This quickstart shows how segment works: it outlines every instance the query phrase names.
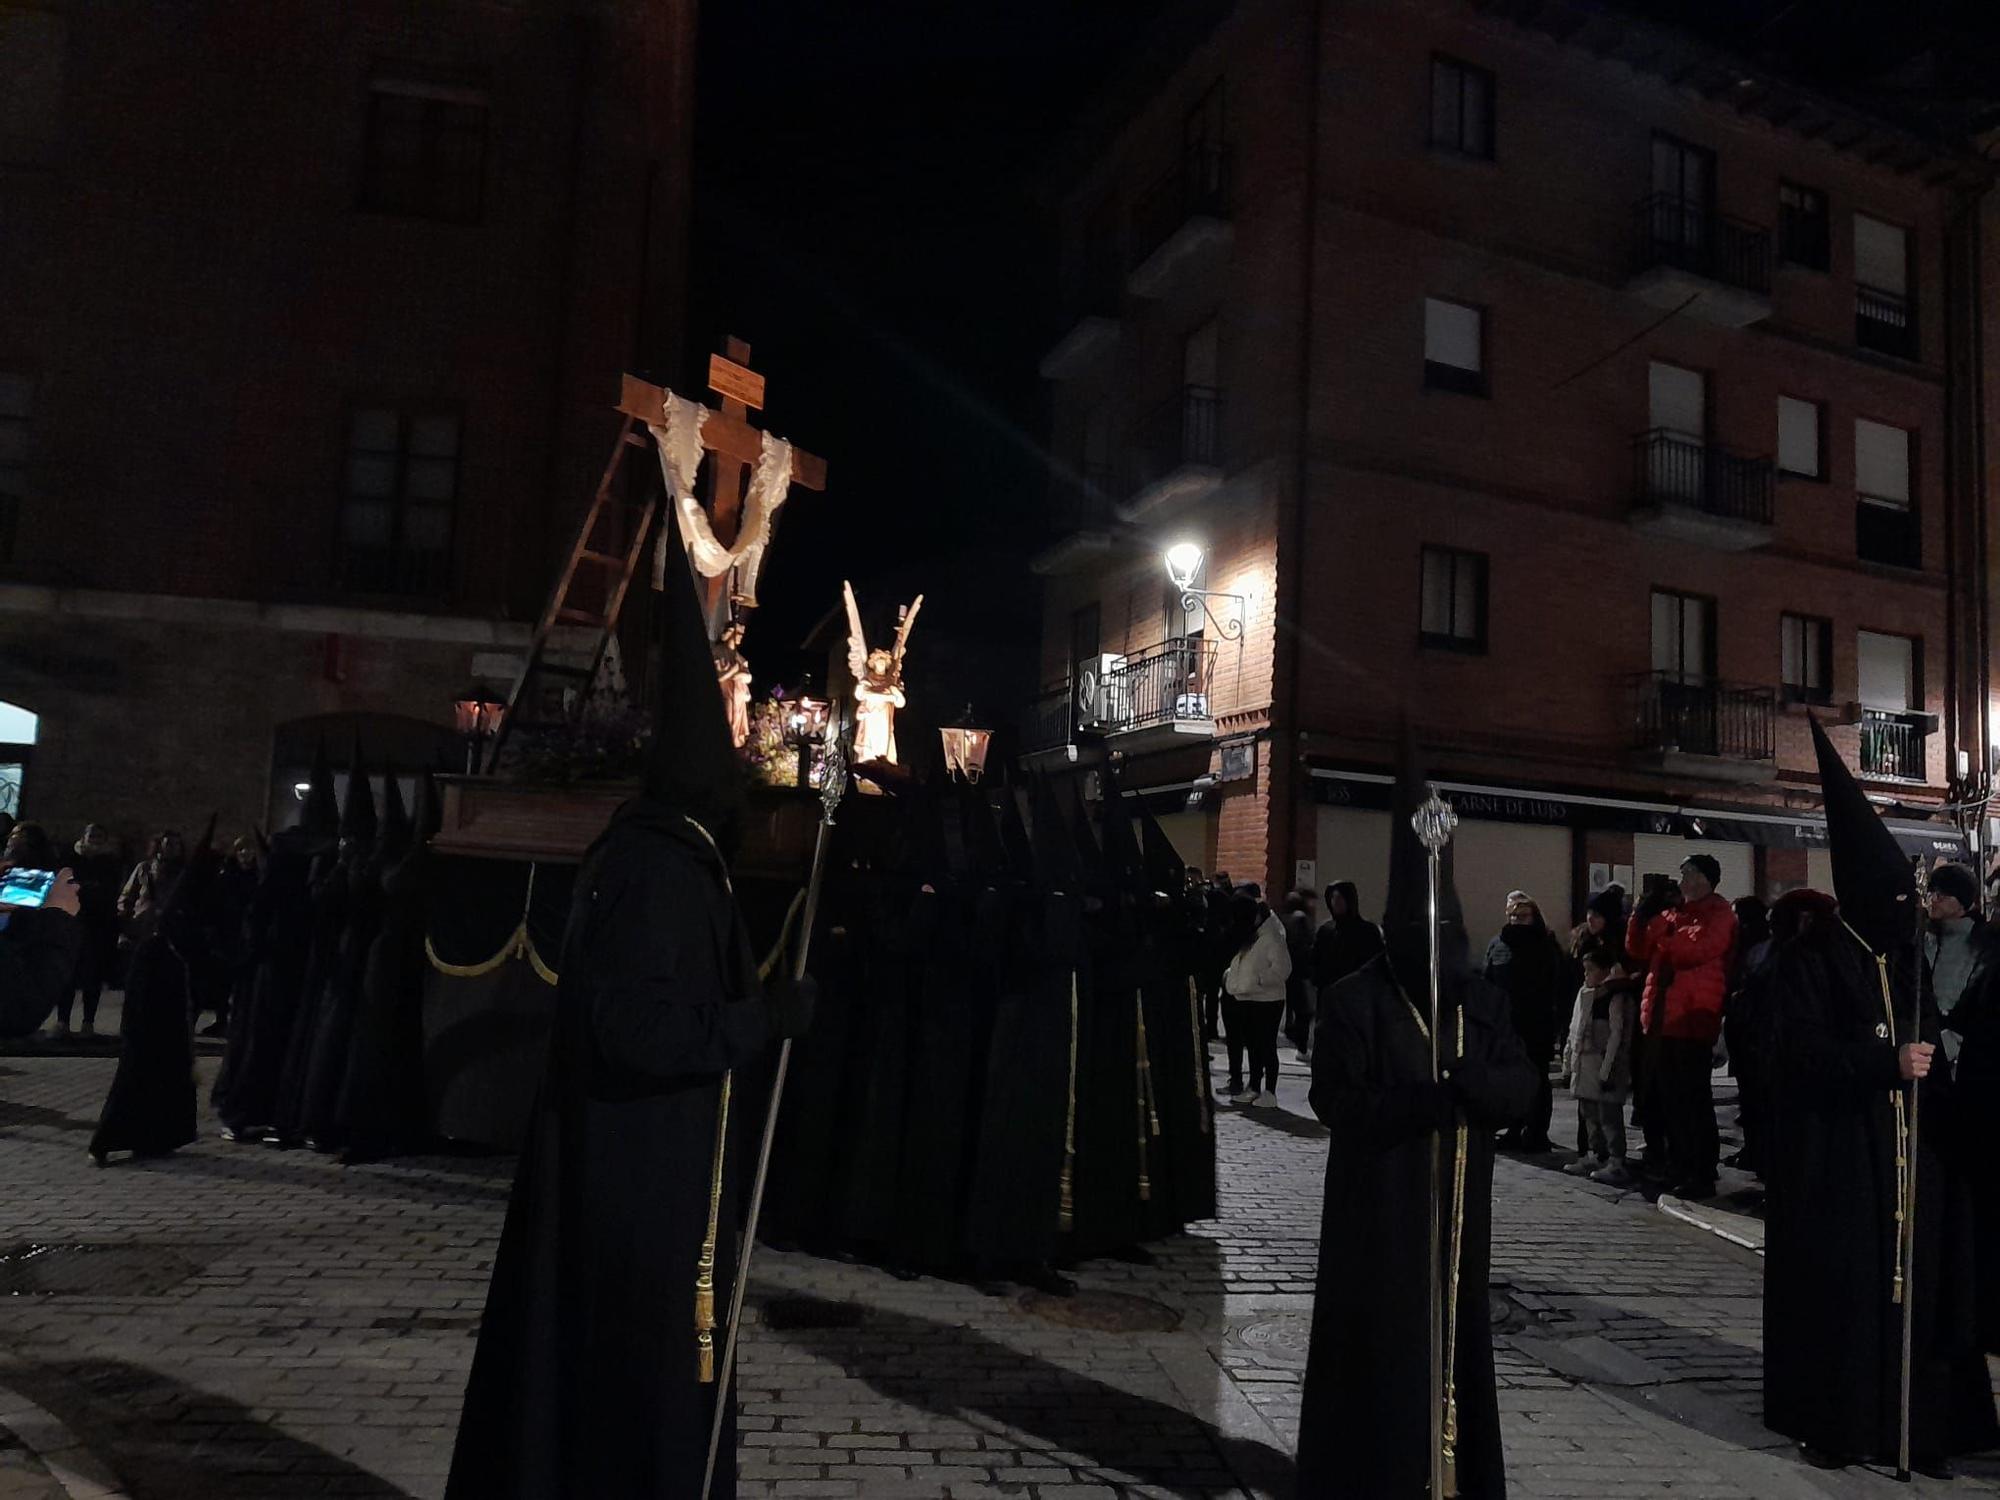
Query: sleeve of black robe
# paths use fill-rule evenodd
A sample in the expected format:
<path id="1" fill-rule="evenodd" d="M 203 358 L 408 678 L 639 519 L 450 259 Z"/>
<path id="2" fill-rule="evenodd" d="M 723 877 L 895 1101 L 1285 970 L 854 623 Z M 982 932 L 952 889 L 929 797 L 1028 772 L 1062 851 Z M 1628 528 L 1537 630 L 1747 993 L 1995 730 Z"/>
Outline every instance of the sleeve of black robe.
<path id="1" fill-rule="evenodd" d="M 1885 1039 L 1858 1039 L 1840 1025 L 1838 986 L 1843 983 L 1842 970 L 1826 953 L 1789 953 L 1772 978 L 1775 1001 L 1774 1031 L 1779 1063 L 1788 1077 L 1833 1099 L 1847 1099 L 1870 1091 L 1895 1089 L 1901 1083 L 1896 1047 Z M 1872 987 L 1876 982 L 1872 958 L 1856 965 L 1857 983 Z"/>
<path id="2" fill-rule="evenodd" d="M 1374 1036 L 1379 985 L 1370 972 L 1332 988 L 1332 1002 L 1321 1017 L 1314 1047 L 1309 1102 L 1317 1117 L 1338 1135 L 1383 1150 L 1418 1134 L 1440 1128 L 1447 1115 L 1450 1091 L 1426 1077 L 1391 1078 Z"/>
<path id="3" fill-rule="evenodd" d="M 592 1034 L 601 1056 L 633 1071 L 668 1080 L 718 1075 L 752 1060 L 773 1036 L 769 1008 L 761 995 L 731 997 L 716 980 L 717 965 L 711 953 L 692 945 L 712 946 L 716 904 L 728 900 L 711 873 L 689 858 L 607 860 L 597 873 L 587 934 Z"/>

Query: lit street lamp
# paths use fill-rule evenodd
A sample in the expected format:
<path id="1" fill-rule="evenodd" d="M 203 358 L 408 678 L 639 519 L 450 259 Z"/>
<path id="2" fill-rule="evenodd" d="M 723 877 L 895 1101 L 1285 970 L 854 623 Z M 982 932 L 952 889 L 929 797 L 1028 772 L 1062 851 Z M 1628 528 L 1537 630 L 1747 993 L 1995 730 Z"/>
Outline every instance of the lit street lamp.
<path id="1" fill-rule="evenodd" d="M 499 733 L 507 706 L 504 700 L 489 697 L 483 690 L 475 687 L 460 695 L 454 702 L 455 728 L 466 744 L 466 775 L 478 773 L 482 745 L 494 739 Z"/>
<path id="2" fill-rule="evenodd" d="M 1191 540 L 1184 540 L 1167 547 L 1163 559 L 1170 581 L 1180 594 L 1184 617 L 1191 620 L 1197 612 L 1204 614 L 1224 640 L 1241 640 L 1248 611 L 1247 596 L 1205 590 L 1196 586 L 1201 577 L 1206 558 L 1204 546 Z M 1208 604 L 1211 599 L 1233 600 L 1238 607 L 1236 618 L 1226 621 L 1218 617 Z"/>
<path id="3" fill-rule="evenodd" d="M 955 723 L 940 728 L 944 759 L 949 776 L 975 785 L 981 778 L 990 746 L 992 730 L 978 725 L 969 704 Z"/>

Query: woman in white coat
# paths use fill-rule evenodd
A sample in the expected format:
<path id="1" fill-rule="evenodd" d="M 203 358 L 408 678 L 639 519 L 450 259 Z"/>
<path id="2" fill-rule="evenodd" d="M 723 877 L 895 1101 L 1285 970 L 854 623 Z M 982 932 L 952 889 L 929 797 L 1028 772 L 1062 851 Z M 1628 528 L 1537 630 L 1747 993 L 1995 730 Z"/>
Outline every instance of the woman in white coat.
<path id="1" fill-rule="evenodd" d="M 1235 1003 L 1234 1015 L 1241 1022 L 1248 1056 L 1247 1089 L 1230 1097 L 1237 1105 L 1275 1106 L 1279 1064 L 1277 1043 L 1292 960 L 1283 922 L 1246 888 L 1239 888 L 1232 901 L 1232 914 L 1240 940 L 1224 976 L 1224 990 Z"/>

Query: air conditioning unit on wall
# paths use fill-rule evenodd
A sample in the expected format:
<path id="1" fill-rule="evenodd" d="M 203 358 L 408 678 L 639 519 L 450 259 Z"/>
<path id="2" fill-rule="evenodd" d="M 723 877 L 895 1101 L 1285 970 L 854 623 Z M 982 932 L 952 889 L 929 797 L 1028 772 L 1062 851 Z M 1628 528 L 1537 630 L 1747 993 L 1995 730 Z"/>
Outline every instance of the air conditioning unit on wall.
<path id="1" fill-rule="evenodd" d="M 1115 728 L 1130 717 L 1129 687 L 1124 678 L 1126 658 L 1118 653 L 1102 653 L 1078 666 L 1076 681 L 1076 705 L 1079 728 L 1101 730 Z"/>

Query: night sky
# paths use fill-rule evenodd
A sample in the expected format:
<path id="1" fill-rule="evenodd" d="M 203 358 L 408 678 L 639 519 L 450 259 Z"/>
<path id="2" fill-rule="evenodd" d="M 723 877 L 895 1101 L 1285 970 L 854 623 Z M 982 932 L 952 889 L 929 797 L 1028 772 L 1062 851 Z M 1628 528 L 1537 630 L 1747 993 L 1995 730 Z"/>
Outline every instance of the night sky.
<path id="1" fill-rule="evenodd" d="M 796 671 L 795 647 L 851 575 L 863 602 L 887 613 L 921 589 L 928 597 L 910 649 L 914 666 L 943 640 L 1025 644 L 1020 670 L 1027 673 L 1039 627 L 1026 559 L 1036 546 L 1047 488 L 1038 359 L 1057 334 L 1052 216 L 1034 201 L 1053 146 L 1121 45 L 1129 45 L 1158 0 L 1017 0 L 1013 4 L 864 0 L 838 5 L 733 0 L 703 6 L 692 347 L 697 356 L 731 331 L 753 344 L 753 364 L 769 376 L 768 426 L 829 459 L 830 492 L 793 491 L 746 644 L 761 682 Z M 966 686 L 997 697 L 1003 685 Z"/>

